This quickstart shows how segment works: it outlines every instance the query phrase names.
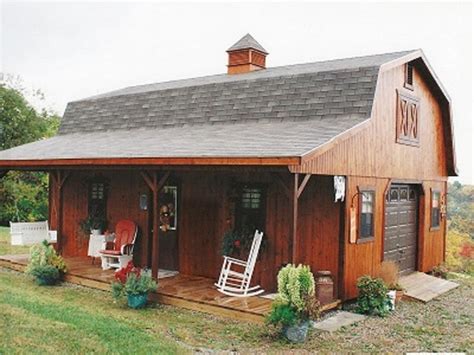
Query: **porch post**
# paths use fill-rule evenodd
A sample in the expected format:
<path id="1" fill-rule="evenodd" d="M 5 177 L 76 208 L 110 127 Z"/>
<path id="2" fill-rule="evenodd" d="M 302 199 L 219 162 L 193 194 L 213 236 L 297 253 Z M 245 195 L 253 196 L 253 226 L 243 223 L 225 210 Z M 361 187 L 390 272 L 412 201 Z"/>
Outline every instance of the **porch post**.
<path id="1" fill-rule="evenodd" d="M 157 183 L 157 172 L 153 172 L 153 177 L 152 175 L 154 189 L 153 190 L 153 207 L 152 212 L 153 210 L 152 226 L 153 230 L 152 231 L 152 258 L 151 262 L 152 276 L 156 279 L 158 276 L 159 260 L 159 202 L 158 195 L 159 193 Z"/>
<path id="2" fill-rule="evenodd" d="M 146 183 L 152 192 L 153 196 L 153 207 L 152 209 L 153 213 L 152 222 L 152 241 L 151 246 L 152 250 L 151 271 L 154 278 L 158 278 L 159 260 L 159 197 L 159 193 L 168 179 L 170 172 L 166 172 L 158 181 L 158 175 L 157 171 L 152 171 L 151 173 L 143 172 L 141 174 Z"/>
<path id="3" fill-rule="evenodd" d="M 62 236 L 63 214 L 63 187 L 65 182 L 69 176 L 69 172 L 58 170 L 51 172 L 51 176 L 54 184 L 55 194 L 55 200 L 56 214 L 55 219 L 56 223 L 57 239 L 56 247 L 58 252 L 62 253 Z"/>
<path id="4" fill-rule="evenodd" d="M 295 173 L 292 186 L 291 203 L 290 205 L 292 209 L 292 222 L 291 237 L 292 263 L 296 265 L 299 261 L 299 242 L 297 234 L 298 224 L 298 201 L 312 174 L 306 174 L 300 185 L 299 180 L 299 173 Z"/>

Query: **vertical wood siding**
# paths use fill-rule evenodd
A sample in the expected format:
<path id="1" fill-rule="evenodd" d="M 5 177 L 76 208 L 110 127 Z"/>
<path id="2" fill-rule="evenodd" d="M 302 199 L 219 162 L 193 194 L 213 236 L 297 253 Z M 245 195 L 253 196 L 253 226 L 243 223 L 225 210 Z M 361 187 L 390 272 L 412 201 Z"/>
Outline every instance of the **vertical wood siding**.
<path id="1" fill-rule="evenodd" d="M 266 188 L 266 226 L 265 233 L 268 242 L 257 263 L 253 280 L 267 290 L 276 290 L 276 275 L 281 267 L 290 261 L 290 202 L 281 185 L 272 173 L 261 172 L 255 173 L 194 172 L 190 171 L 173 174 L 181 187 L 178 204 L 178 229 L 179 271 L 184 274 L 203 276 L 216 278 L 222 265 L 221 244 L 224 233 L 232 227 L 234 219 L 233 205 L 229 198 L 229 192 L 234 183 L 250 182 L 263 183 Z M 300 198 L 300 212 L 298 230 L 302 252 L 300 261 L 311 266 L 313 271 L 322 270 L 330 270 L 333 274 L 337 285 L 338 267 L 339 226 L 341 204 L 333 201 L 332 177 L 313 176 Z M 135 262 L 144 266 L 148 264 L 149 246 L 148 219 L 147 212 L 139 209 L 139 195 L 149 191 L 138 172 L 122 171 L 112 172 L 108 171 L 96 173 L 110 179 L 108 194 L 107 211 L 109 229 L 113 229 L 118 220 L 124 218 L 133 220 L 138 224 L 140 232 L 136 245 Z M 79 222 L 87 216 L 87 187 L 84 181 L 94 173 L 73 171 L 64 187 L 64 224 L 63 229 L 64 247 L 63 252 L 65 256 L 86 256 L 88 243 L 79 227 Z M 289 187 L 291 177 L 288 173 L 284 178 Z M 51 213 L 55 214 L 55 208 L 51 205 Z"/>
<path id="2" fill-rule="evenodd" d="M 384 213 L 384 192 L 391 180 L 422 182 L 425 194 L 420 196 L 419 227 L 418 270 L 427 271 L 444 260 L 445 240 L 445 219 L 441 223 L 441 228 L 435 231 L 430 231 L 430 188 L 437 187 L 443 196 L 446 192 L 447 169 L 446 148 L 443 131 L 443 119 L 442 108 L 437 99 L 417 70 L 414 73 L 414 91 L 409 91 L 403 88 L 404 80 L 404 67 L 400 66 L 381 73 L 377 87 L 372 118 L 365 128 L 336 145 L 324 153 L 309 160 L 300 167 L 291 167 L 292 172 L 343 175 L 348 175 L 346 208 L 345 215 L 346 221 L 350 220 L 350 199 L 357 191 L 357 186 L 372 186 L 376 188 L 375 241 L 362 244 L 349 244 L 349 223 L 345 224 L 343 252 L 344 259 L 343 282 L 341 295 L 344 299 L 353 298 L 357 296 L 356 283 L 357 278 L 365 274 L 376 275 L 383 259 Z M 396 143 L 396 114 L 397 90 L 404 91 L 420 99 L 419 124 L 420 146 L 417 147 Z M 358 204 L 357 196 L 353 203 Z"/>

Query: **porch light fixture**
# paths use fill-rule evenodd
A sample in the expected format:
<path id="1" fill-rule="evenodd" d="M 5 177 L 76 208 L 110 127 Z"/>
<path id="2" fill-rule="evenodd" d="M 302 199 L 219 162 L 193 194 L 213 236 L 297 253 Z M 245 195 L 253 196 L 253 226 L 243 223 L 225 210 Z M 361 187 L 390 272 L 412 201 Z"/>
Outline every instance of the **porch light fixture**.
<path id="1" fill-rule="evenodd" d="M 140 209 L 146 211 L 148 208 L 148 199 L 147 194 L 141 194 L 139 198 L 139 203 Z"/>

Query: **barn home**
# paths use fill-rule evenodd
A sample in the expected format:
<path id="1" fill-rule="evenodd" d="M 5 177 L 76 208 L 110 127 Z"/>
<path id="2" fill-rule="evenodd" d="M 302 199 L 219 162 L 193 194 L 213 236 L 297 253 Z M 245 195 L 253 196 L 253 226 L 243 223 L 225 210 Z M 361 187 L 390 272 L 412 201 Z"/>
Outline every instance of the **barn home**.
<path id="1" fill-rule="evenodd" d="M 227 231 L 245 228 L 258 228 L 264 232 L 265 241 L 258 258 L 252 282 L 271 292 L 275 291 L 277 274 L 282 265 L 292 262 L 310 265 L 313 271 L 329 270 L 334 280 L 336 299 L 347 300 L 357 297 L 356 280 L 363 274 L 376 274 L 383 260 L 393 260 L 399 263 L 401 273 L 430 270 L 444 260 L 446 240 L 446 198 L 447 178 L 456 174 L 450 99 L 422 51 L 418 50 L 266 68 L 267 51 L 249 34 L 228 49 L 227 73 L 203 77 L 130 87 L 68 103 L 57 136 L 0 152 L 0 174 L 15 170 L 44 171 L 50 173 L 50 227 L 57 231 L 57 247 L 66 258 L 87 257 L 89 239 L 80 226 L 90 213 L 102 215 L 111 231 L 119 220 L 132 220 L 139 226 L 133 257 L 135 264 L 151 267 L 155 276 L 160 269 L 177 271 L 181 275 L 217 280 L 222 264 L 222 242 Z"/>

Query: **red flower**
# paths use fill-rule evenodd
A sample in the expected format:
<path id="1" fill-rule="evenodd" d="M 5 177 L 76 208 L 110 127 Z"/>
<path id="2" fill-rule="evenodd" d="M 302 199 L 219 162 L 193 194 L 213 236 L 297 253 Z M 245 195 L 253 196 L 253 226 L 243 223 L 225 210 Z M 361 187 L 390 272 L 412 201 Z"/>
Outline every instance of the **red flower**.
<path id="1" fill-rule="evenodd" d="M 238 248 L 239 246 L 240 248 L 240 243 L 241 245 L 240 240 L 236 240 L 235 242 L 234 240 L 234 246 Z"/>
<path id="2" fill-rule="evenodd" d="M 127 278 L 130 273 L 135 273 L 139 278 L 141 274 L 141 268 L 137 267 L 134 266 L 132 261 L 128 261 L 130 262 L 126 265 L 126 267 L 119 269 L 115 274 L 115 279 L 120 282 L 120 283 L 125 284 Z"/>

